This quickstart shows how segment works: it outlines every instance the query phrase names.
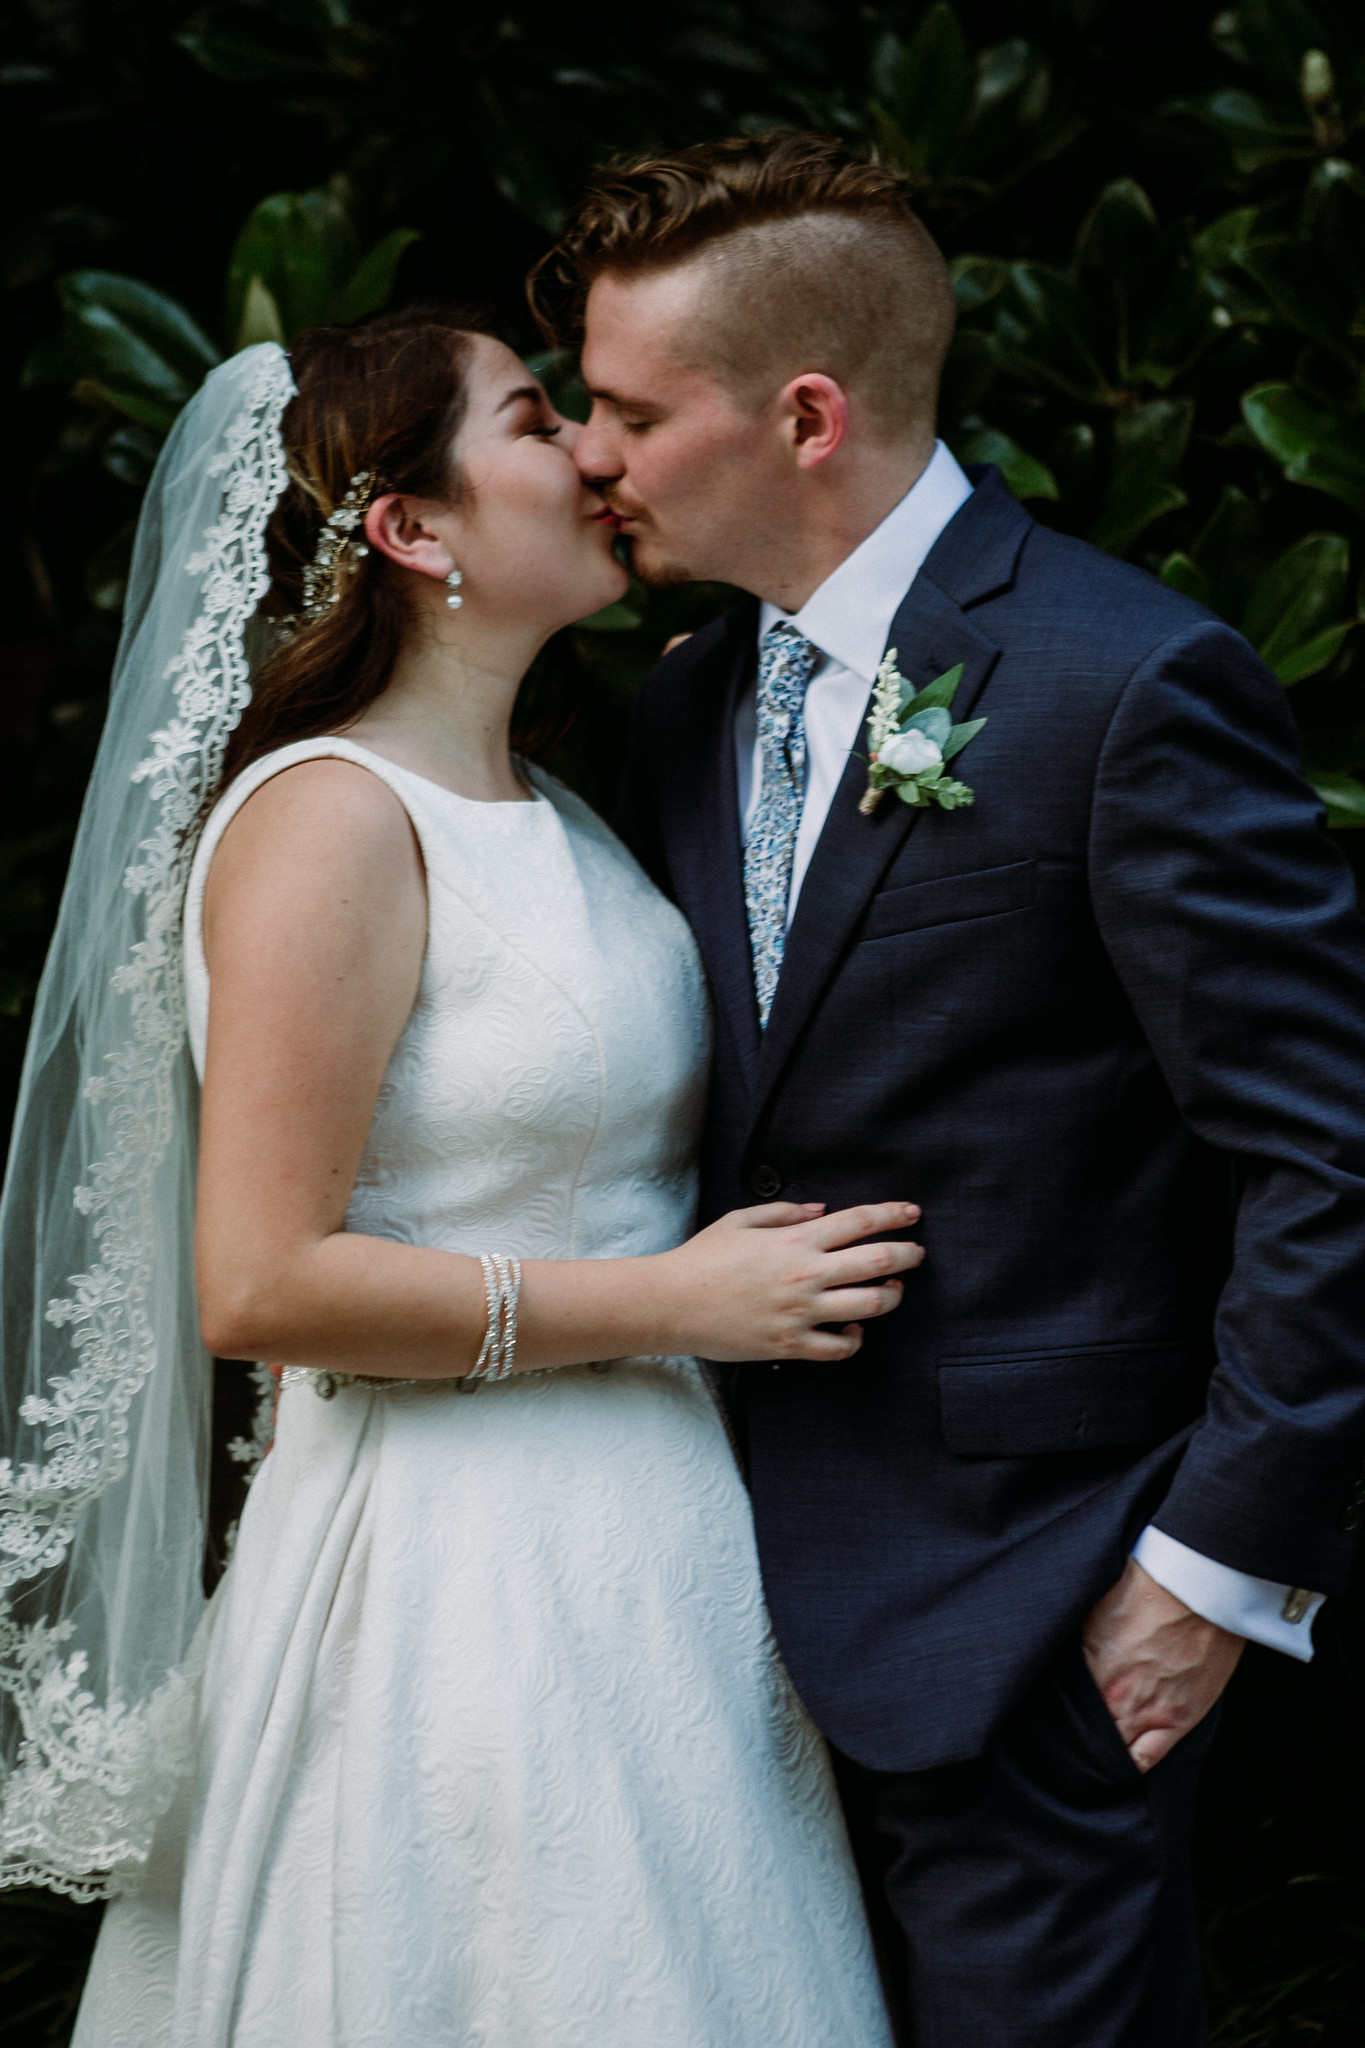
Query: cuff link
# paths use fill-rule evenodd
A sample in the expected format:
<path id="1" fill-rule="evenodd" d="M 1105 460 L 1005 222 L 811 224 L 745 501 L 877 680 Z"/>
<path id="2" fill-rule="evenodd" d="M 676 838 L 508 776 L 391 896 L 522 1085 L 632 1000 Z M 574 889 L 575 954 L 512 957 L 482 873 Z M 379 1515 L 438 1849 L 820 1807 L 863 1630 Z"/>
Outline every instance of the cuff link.
<path id="1" fill-rule="evenodd" d="M 1295 1624 L 1302 1622 L 1312 1605 L 1315 1597 L 1312 1591 L 1301 1588 L 1290 1588 L 1287 1593 L 1281 1611 L 1281 1617 L 1286 1623 Z"/>

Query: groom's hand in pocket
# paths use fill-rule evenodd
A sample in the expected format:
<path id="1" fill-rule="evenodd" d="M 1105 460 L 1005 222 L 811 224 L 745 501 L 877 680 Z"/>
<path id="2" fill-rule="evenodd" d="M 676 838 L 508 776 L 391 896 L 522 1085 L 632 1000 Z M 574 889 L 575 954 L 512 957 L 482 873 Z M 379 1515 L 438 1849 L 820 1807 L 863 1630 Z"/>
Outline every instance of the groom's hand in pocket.
<path id="1" fill-rule="evenodd" d="M 1200 1617 L 1160 1585 L 1130 1557 L 1118 1582 L 1098 1603 L 1085 1622 L 1083 1643 L 1087 1664 L 1137 1768 L 1144 1773 L 1161 1761 L 1213 1708 L 1231 1678 L 1245 1645 L 1243 1639 Z"/>

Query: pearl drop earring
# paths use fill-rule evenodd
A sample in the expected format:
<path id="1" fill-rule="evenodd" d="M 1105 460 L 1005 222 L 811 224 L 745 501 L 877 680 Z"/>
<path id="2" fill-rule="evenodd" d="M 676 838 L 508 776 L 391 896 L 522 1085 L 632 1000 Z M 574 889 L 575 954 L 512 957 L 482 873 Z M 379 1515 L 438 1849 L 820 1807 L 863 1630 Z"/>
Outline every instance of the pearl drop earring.
<path id="1" fill-rule="evenodd" d="M 462 572 L 456 567 L 447 576 L 445 580 L 451 594 L 446 599 L 447 604 L 452 610 L 460 608 L 464 601 L 459 591 L 463 581 Z"/>

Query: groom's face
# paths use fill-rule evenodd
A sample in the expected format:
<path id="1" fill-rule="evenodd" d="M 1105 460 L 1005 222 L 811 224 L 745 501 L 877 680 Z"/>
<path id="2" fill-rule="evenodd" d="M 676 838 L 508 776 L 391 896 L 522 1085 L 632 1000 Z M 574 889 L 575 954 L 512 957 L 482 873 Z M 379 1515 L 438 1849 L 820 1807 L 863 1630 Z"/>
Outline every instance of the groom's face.
<path id="1" fill-rule="evenodd" d="M 705 327 L 698 317 L 699 279 L 684 268 L 635 276 L 602 275 L 591 286 L 586 312 L 583 375 L 594 405 L 573 454 L 582 476 L 603 494 L 632 544 L 633 566 L 644 582 L 658 585 L 697 580 L 725 580 L 745 586 L 744 567 L 761 549 L 766 526 L 779 521 L 791 465 L 783 461 L 780 428 L 773 409 L 747 407 L 705 363 Z"/>

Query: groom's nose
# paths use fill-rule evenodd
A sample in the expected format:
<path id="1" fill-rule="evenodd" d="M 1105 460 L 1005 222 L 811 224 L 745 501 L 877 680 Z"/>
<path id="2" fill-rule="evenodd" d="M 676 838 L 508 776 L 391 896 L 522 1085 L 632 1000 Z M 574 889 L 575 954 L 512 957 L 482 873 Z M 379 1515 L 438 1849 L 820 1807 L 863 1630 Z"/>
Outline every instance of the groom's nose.
<path id="1" fill-rule="evenodd" d="M 599 400 L 595 400 L 588 420 L 581 430 L 572 452 L 573 458 L 584 481 L 599 489 L 614 482 L 623 474 L 625 466 L 610 416 Z"/>

